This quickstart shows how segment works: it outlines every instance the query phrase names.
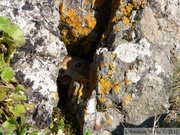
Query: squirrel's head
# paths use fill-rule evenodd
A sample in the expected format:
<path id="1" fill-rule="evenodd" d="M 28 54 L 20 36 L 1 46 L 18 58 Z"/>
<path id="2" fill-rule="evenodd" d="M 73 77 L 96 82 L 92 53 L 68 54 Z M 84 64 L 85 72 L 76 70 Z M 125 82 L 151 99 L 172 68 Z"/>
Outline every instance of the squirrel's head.
<path id="1" fill-rule="evenodd" d="M 76 57 L 66 56 L 60 65 L 59 75 L 60 81 L 60 82 L 63 86 L 67 86 L 67 88 L 70 84 L 72 79 L 79 76 L 88 77 L 89 75 L 89 63 L 85 60 L 81 58 Z"/>

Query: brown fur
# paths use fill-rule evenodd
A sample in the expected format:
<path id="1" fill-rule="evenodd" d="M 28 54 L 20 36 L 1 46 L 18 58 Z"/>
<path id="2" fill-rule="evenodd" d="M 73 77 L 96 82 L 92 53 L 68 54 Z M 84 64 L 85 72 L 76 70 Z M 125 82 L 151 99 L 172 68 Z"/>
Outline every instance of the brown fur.
<path id="1" fill-rule="evenodd" d="M 66 55 L 64 59 L 60 65 L 61 68 L 59 69 L 63 69 L 66 71 L 62 74 L 64 75 L 68 75 L 72 78 L 76 77 L 77 76 L 81 76 L 88 77 L 89 73 L 89 63 L 85 60 L 81 58 L 68 56 L 67 57 Z M 75 64 L 79 63 L 77 62 L 81 63 L 81 67 L 80 68 L 76 67 L 75 68 Z"/>
<path id="2" fill-rule="evenodd" d="M 75 79 L 75 78 L 84 77 L 88 77 L 89 75 L 89 63 L 85 60 L 81 58 L 76 57 L 66 56 L 60 65 L 59 76 L 57 81 L 58 85 L 58 91 L 60 100 L 59 101 L 58 106 L 61 107 L 65 107 L 67 104 L 67 100 L 73 95 L 73 91 L 68 89 L 71 83 L 71 81 Z"/>

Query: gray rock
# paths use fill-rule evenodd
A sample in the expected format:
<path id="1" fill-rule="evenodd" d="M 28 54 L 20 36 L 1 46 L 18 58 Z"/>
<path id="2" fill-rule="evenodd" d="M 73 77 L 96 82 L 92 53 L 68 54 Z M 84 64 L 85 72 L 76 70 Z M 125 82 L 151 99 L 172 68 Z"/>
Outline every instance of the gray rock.
<path id="1" fill-rule="evenodd" d="M 177 8 L 178 2 L 172 2 L 158 1 L 154 3 L 149 2 L 150 6 L 147 6 L 141 11 L 133 11 L 137 19 L 133 18 L 132 22 L 136 22 L 135 25 L 123 26 L 121 20 L 111 27 L 115 28 L 119 25 L 121 29 L 113 36 L 113 31 L 110 32 L 106 39 L 102 39 L 97 50 L 96 51 L 93 63 L 96 76 L 96 83 L 95 87 L 97 99 L 97 114 L 101 112 L 101 117 L 96 116 L 96 121 L 100 121 L 98 128 L 91 132 L 97 132 L 101 134 L 107 130 L 113 134 L 119 134 L 123 132 L 122 129 L 127 126 L 134 127 L 153 127 L 156 118 L 160 115 L 166 114 L 168 112 L 169 104 L 169 96 L 171 92 L 171 87 L 173 71 L 173 64 L 171 60 L 171 51 L 175 49 L 177 56 L 179 56 L 178 49 L 180 45 L 179 38 L 179 21 L 175 18 L 179 15 L 179 11 Z M 124 36 L 124 32 L 130 32 L 130 37 L 123 38 Z M 159 17 L 157 13 L 167 15 Z M 108 121 L 110 125 L 107 125 Z M 94 124 L 97 125 L 98 122 Z M 141 12 L 141 14 L 137 13 Z"/>
<path id="2" fill-rule="evenodd" d="M 57 1 L 37 0 L 30 1 L 22 0 L 10 0 L 6 1 L 0 1 L 0 8 L 1 12 L 0 14 L 8 17 L 12 23 L 18 24 L 23 31 L 26 39 L 26 43 L 22 46 L 18 48 L 13 60 L 12 61 L 12 66 L 16 73 L 16 79 L 24 86 L 27 91 L 28 101 L 35 104 L 35 109 L 28 113 L 26 122 L 34 124 L 39 128 L 43 128 L 48 127 L 51 122 L 51 117 L 53 107 L 57 105 L 58 100 L 58 96 L 56 96 L 57 86 L 56 81 L 58 73 L 58 65 L 63 58 L 66 54 L 66 50 L 63 44 L 59 39 L 59 30 L 58 32 L 59 19 L 58 21 L 59 15 Z"/>
<path id="3" fill-rule="evenodd" d="M 123 134 L 123 127 L 152 127 L 157 117 L 167 113 L 169 106 L 169 96 L 172 90 L 171 88 L 173 72 L 177 65 L 175 58 L 180 58 L 180 17 L 179 0 L 169 0 L 143 1 L 139 0 L 131 5 L 128 5 L 129 0 L 122 1 L 123 3 L 113 0 L 111 4 L 111 16 L 108 23 L 108 27 L 104 31 L 103 35 L 95 52 L 94 58 L 90 70 L 90 80 L 87 80 L 90 85 L 90 90 L 87 90 L 89 87 L 80 87 L 83 80 L 75 82 L 75 87 L 71 86 L 72 89 L 77 89 L 81 96 L 76 93 L 73 101 L 78 101 L 72 103 L 72 112 L 75 112 L 81 126 L 81 133 L 84 134 L 87 128 L 94 134 Z M 0 1 L 0 14 L 8 16 L 12 22 L 18 24 L 24 31 L 27 40 L 26 44 L 18 49 L 12 64 L 15 71 L 17 80 L 23 84 L 28 91 L 29 102 L 36 103 L 36 110 L 30 111 L 28 122 L 36 124 L 40 128 L 47 127 L 51 120 L 51 115 L 52 109 L 57 103 L 54 94 L 57 88 L 56 84 L 58 65 L 64 55 L 66 55 L 66 51 L 59 39 L 58 24 L 59 20 L 58 5 L 58 1 L 40 1 L 38 0 L 26 2 L 25 0 L 19 1 Z M 76 2 L 83 3 L 79 1 L 66 0 L 60 2 L 71 5 L 67 8 L 75 7 L 73 11 L 78 10 L 78 13 L 82 13 L 78 7 Z M 89 9 L 93 16 L 97 13 L 92 11 L 88 0 L 85 8 Z M 97 3 L 93 3 L 95 6 L 91 6 L 96 9 Z M 86 91 L 87 95 L 82 95 L 83 91 Z M 94 35 L 100 34 L 95 31 Z"/>

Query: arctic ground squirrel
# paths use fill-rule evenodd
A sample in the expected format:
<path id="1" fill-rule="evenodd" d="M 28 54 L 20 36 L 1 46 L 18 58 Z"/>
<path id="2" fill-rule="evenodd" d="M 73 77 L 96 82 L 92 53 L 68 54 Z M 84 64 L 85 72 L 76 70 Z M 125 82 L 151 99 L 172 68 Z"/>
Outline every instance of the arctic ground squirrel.
<path id="1" fill-rule="evenodd" d="M 81 77 L 87 77 L 88 79 L 89 73 L 89 63 L 84 59 L 76 57 L 66 56 L 65 56 L 64 60 L 61 62 L 60 67 L 58 79 L 57 81 L 58 87 L 59 101 L 58 106 L 61 107 L 66 107 L 68 103 L 67 102 L 69 101 L 67 101 L 71 93 L 72 93 L 70 88 L 69 88 L 71 84 L 74 79 L 74 78 Z"/>

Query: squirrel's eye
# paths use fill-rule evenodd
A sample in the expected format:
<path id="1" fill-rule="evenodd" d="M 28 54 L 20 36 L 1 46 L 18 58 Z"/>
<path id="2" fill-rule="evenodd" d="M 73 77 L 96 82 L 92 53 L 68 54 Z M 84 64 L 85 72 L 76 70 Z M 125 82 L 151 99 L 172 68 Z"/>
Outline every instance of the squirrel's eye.
<path id="1" fill-rule="evenodd" d="M 80 62 L 76 62 L 78 63 L 75 63 L 75 67 L 78 68 L 80 68 L 82 64 Z"/>

